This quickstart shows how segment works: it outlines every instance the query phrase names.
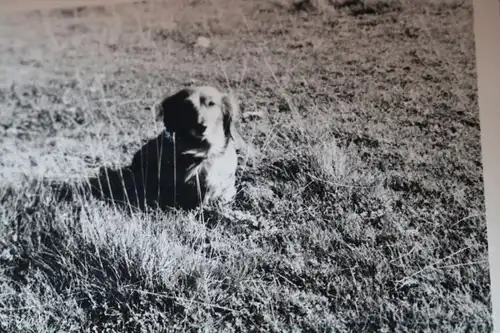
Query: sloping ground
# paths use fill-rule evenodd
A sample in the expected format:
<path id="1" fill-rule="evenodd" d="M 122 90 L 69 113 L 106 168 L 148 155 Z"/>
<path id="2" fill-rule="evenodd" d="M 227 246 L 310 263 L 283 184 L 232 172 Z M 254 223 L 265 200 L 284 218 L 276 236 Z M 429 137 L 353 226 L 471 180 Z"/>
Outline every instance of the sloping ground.
<path id="1" fill-rule="evenodd" d="M 463 1 L 421 1 L 411 4 L 396 1 L 336 2 L 335 6 L 295 8 L 266 1 L 237 2 L 217 0 L 186 3 L 175 1 L 16 14 L 3 17 L 0 32 L 1 71 L 0 167 L 2 236 L 0 326 L 8 331 L 75 331 L 107 328 L 114 331 L 172 328 L 187 331 L 202 328 L 212 331 L 275 331 L 404 332 L 486 332 L 491 330 L 489 286 L 471 4 Z M 134 151 L 161 130 L 145 107 L 192 79 L 223 87 L 231 86 L 239 94 L 244 114 L 262 113 L 262 117 L 247 117 L 242 126 L 246 137 L 264 154 L 257 160 L 243 160 L 239 181 L 245 189 L 232 209 L 194 214 L 125 215 L 94 201 L 62 203 L 39 181 L 44 177 L 67 180 L 89 176 L 98 166 L 128 163 Z M 199 35 L 210 37 L 212 44 L 207 50 L 194 45 Z"/>

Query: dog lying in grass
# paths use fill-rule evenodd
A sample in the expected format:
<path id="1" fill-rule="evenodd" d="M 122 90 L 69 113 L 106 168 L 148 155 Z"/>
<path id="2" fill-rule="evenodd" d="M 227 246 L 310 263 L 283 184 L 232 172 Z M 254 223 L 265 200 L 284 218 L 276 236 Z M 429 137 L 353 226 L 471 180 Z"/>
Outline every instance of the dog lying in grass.
<path id="1" fill-rule="evenodd" d="M 235 97 L 210 86 L 185 88 L 172 95 L 165 98 L 153 107 L 157 120 L 163 122 L 165 128 L 160 135 L 146 143 L 134 156 L 130 165 L 120 170 L 112 170 L 102 169 L 97 177 L 89 181 L 92 193 L 98 197 L 142 208 L 148 207 L 176 207 L 190 209 L 213 202 L 229 203 L 236 196 L 235 175 L 238 162 L 237 149 L 245 144 L 239 130 L 239 106 Z"/>
<path id="2" fill-rule="evenodd" d="M 134 157 L 130 168 L 134 174 L 142 176 L 148 190 L 160 192 L 160 206 L 169 205 L 192 208 L 193 204 L 205 204 L 217 200 L 228 202 L 232 201 L 236 193 L 235 182 L 235 174 L 238 162 L 237 158 L 236 145 L 243 142 L 238 128 L 239 110 L 238 103 L 232 95 L 222 93 L 215 88 L 206 86 L 191 88 L 185 88 L 155 105 L 156 119 L 163 121 L 165 128 L 164 134 L 145 145 Z M 154 204 L 151 200 L 147 200 L 149 205 Z"/>

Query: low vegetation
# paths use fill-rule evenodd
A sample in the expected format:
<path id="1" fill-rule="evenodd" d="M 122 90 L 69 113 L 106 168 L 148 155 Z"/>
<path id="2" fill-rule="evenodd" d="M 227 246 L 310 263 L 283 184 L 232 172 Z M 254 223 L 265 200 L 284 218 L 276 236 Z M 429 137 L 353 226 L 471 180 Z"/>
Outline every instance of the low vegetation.
<path id="1" fill-rule="evenodd" d="M 216 0 L 186 2 L 174 0 L 14 14 L 2 17 L 1 41 L 0 130 L 0 330 L 7 332 L 157 332 L 165 331 L 244 332 L 485 332 L 492 331 L 487 241 L 484 205 L 471 0 L 289 2 Z M 241 190 L 232 207 L 189 212 L 125 212 L 98 200 L 78 198 L 61 202 L 57 188 L 48 185 L 48 180 L 69 183 L 88 178 L 100 167 L 128 164 L 135 150 L 161 130 L 147 107 L 166 94 L 191 81 L 235 89 L 242 103 L 244 137 L 262 153 L 255 158 L 242 155 L 238 178 Z M 211 45 L 196 45 L 199 36 L 208 38 Z"/>

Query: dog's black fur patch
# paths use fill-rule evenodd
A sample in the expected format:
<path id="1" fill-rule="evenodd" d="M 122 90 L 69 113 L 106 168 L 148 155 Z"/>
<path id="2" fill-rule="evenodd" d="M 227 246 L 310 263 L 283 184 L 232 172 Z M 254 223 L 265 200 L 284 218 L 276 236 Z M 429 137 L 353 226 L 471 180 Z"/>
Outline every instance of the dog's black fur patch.
<path id="1" fill-rule="evenodd" d="M 186 209 L 193 209 L 200 205 L 199 199 L 204 197 L 206 190 L 205 185 L 205 175 L 200 173 L 199 178 L 200 194 L 194 177 L 188 181 L 184 181 L 185 171 L 191 166 L 200 164 L 204 158 L 181 154 L 184 147 L 176 147 L 174 156 L 174 144 L 172 138 L 162 134 L 147 142 L 134 156 L 130 165 L 120 169 L 102 168 L 98 176 L 89 180 L 92 195 L 96 197 L 144 209 L 148 207 L 164 209 L 168 207 L 174 207 Z M 195 146 L 199 147 L 200 143 Z"/>

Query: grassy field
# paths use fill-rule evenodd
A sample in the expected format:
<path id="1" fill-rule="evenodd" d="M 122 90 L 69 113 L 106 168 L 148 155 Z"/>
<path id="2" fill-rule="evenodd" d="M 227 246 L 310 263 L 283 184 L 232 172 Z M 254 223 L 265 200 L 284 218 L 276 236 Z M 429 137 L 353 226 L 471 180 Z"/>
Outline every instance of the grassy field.
<path id="1" fill-rule="evenodd" d="M 219 0 L 142 1 L 134 4 L 6 14 L 0 19 L 0 109 L 0 332 L 191 332 L 491 332 L 489 279 L 471 1 L 456 0 L 307 2 Z M 98 200 L 77 198 L 72 202 L 62 202 L 43 179 L 71 182 L 90 177 L 100 166 L 119 166 L 129 163 L 134 152 L 162 129 L 146 107 L 190 81 L 234 89 L 242 103 L 244 136 L 262 153 L 256 158 L 242 156 L 238 179 L 242 189 L 233 207 L 202 212 L 155 212 L 127 214 Z M 195 44 L 200 35 L 212 40 L 208 49 Z"/>

